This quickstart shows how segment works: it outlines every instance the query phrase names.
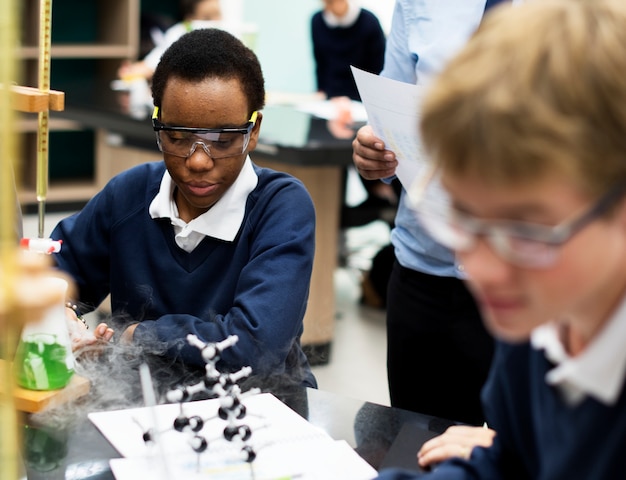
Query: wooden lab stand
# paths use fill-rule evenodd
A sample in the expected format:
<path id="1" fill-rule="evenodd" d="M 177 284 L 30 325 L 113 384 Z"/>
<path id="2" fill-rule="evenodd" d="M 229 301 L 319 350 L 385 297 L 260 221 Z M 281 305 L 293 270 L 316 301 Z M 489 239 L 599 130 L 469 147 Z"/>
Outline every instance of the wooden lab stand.
<path id="1" fill-rule="evenodd" d="M 28 413 L 35 413 L 43 411 L 45 409 L 57 407 L 63 404 L 85 395 L 90 391 L 90 384 L 87 379 L 78 375 L 74 374 L 69 384 L 64 389 L 45 391 L 37 391 L 24 389 L 18 386 L 14 386 L 14 404 L 16 409 L 21 412 Z M 6 366 L 0 362 L 0 386 L 4 386 L 5 382 L 1 375 L 4 371 Z"/>
<path id="2" fill-rule="evenodd" d="M 14 405 L 17 410 L 26 413 L 34 413 L 57 406 L 89 393 L 90 385 L 87 379 L 74 374 L 69 384 L 64 389 L 45 391 L 38 391 L 28 390 L 14 386 Z M 49 110 L 60 111 L 64 109 L 65 96 L 63 92 L 55 91 L 44 92 L 36 88 L 19 86 L 12 86 L 12 96 L 13 108 L 18 111 L 28 113 L 37 113 Z M 6 371 L 6 364 L 0 364 L 0 375 Z M 6 385 L 6 379 L 0 377 L 0 386 Z"/>

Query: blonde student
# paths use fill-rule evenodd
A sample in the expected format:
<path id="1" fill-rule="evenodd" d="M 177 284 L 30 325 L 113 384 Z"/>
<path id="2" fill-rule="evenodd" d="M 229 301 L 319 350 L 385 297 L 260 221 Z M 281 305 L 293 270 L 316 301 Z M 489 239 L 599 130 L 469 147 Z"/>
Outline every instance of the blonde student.
<path id="1" fill-rule="evenodd" d="M 470 289 L 476 298 L 487 326 L 497 339 L 496 355 L 482 396 L 488 423 L 497 433 L 491 447 L 474 447 L 468 459 L 459 457 L 440 464 L 427 478 L 626 479 L 626 348 L 626 75 L 626 4 L 619 0 L 543 0 L 492 11 L 461 53 L 448 64 L 431 88 L 422 107 L 422 136 L 444 190 L 435 206 L 431 201 L 431 185 L 417 193 L 417 216 L 439 241 L 453 249 L 467 274 Z M 408 479 L 414 475 L 406 472 L 382 471 L 380 479 Z"/>

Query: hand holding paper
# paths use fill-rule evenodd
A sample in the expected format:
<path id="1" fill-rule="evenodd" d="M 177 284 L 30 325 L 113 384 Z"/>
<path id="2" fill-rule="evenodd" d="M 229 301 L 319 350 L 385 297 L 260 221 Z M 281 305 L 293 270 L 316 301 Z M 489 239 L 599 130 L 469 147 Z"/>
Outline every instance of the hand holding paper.
<path id="1" fill-rule="evenodd" d="M 419 113 L 421 101 L 425 93 L 425 87 L 401 82 L 366 72 L 355 67 L 351 67 L 361 99 L 367 113 L 368 121 L 374 134 L 384 141 L 386 149 L 393 152 L 397 161 L 395 173 L 405 189 L 410 192 L 413 186 L 423 183 L 421 180 L 432 176 L 432 167 L 428 162 L 419 134 Z M 444 193 L 440 188 L 437 181 L 430 185 L 429 193 L 442 200 Z M 373 176 L 368 178 L 383 178 L 393 171 L 390 169 L 386 171 L 377 171 L 387 175 Z"/>

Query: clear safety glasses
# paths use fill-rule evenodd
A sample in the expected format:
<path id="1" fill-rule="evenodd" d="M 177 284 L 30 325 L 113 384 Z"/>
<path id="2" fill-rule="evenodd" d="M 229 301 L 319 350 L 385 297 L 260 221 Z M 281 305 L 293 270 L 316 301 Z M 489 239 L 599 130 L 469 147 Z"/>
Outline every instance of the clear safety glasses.
<path id="1" fill-rule="evenodd" d="M 258 112 L 253 112 L 247 124 L 241 127 L 231 128 L 218 128 L 214 129 L 172 126 L 161 123 L 158 119 L 159 108 L 155 107 L 152 119 L 153 127 L 156 134 L 157 144 L 161 152 L 183 158 L 187 158 L 191 156 L 199 145 L 211 159 L 218 159 L 236 156 L 244 153 L 249 143 L 251 132 L 257 120 Z"/>
<path id="2" fill-rule="evenodd" d="M 602 196 L 589 208 L 583 212 L 554 226 L 549 226 L 524 222 L 501 220 L 480 220 L 452 207 L 445 191 L 439 183 L 438 177 L 433 177 L 419 185 L 415 185 L 411 190 L 409 197 L 418 219 L 433 238 L 446 247 L 457 252 L 467 252 L 473 248 L 481 236 L 501 258 L 515 265 L 526 268 L 548 268 L 556 262 L 560 247 L 586 226 L 609 210 L 626 192 L 626 186 L 622 185 L 615 186 Z"/>

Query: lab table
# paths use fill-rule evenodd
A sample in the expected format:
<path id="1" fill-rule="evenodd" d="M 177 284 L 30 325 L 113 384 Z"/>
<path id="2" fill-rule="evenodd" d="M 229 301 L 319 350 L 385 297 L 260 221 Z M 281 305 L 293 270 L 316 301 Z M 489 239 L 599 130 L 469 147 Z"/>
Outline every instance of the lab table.
<path id="1" fill-rule="evenodd" d="M 421 472 L 416 463 L 416 453 L 423 441 L 441 433 L 454 422 L 400 409 L 380 405 L 316 389 L 291 386 L 287 388 L 275 388 L 267 390 L 304 418 L 327 433 L 335 440 L 344 440 L 367 462 L 376 470 L 386 467 L 398 467 L 409 468 L 416 472 Z M 22 455 L 26 477 L 30 480 L 113 480 L 114 476 L 109 465 L 109 459 L 120 458 L 120 454 L 114 448 L 88 419 L 85 411 L 73 405 L 63 414 L 63 407 L 58 407 L 59 412 L 48 415 L 40 413 L 36 420 L 27 416 L 23 418 L 24 437 Z M 140 435 L 137 425 L 129 425 L 129 435 Z M 70 421 L 64 420 L 64 415 L 72 416 Z M 64 425 L 59 428 L 59 421 Z"/>

